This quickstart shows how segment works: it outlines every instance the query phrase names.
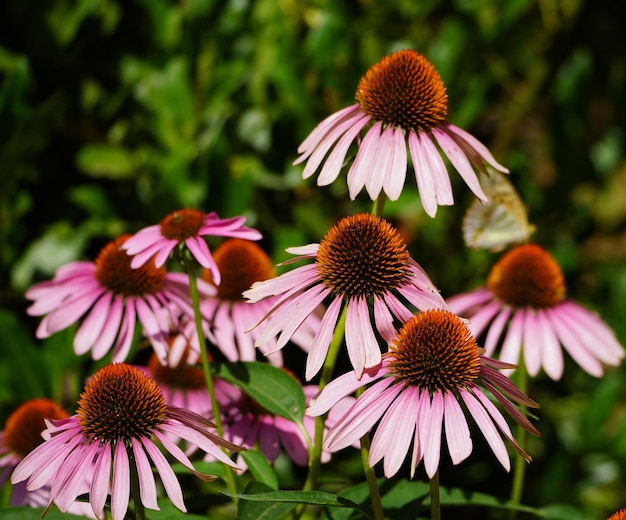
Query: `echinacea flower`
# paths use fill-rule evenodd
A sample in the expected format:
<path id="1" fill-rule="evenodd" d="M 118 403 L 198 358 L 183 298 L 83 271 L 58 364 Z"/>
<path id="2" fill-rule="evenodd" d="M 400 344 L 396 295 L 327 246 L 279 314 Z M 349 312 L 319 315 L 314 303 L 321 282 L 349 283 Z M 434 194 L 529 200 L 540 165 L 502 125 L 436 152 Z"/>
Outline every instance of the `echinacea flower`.
<path id="1" fill-rule="evenodd" d="M 607 520 L 626 520 L 626 509 L 620 509 L 611 515 Z"/>
<path id="2" fill-rule="evenodd" d="M 224 392 L 220 400 L 225 437 L 232 442 L 243 447 L 252 449 L 257 448 L 267 459 L 270 463 L 274 463 L 283 451 L 294 464 L 305 467 L 308 463 L 310 443 L 314 436 L 315 430 L 315 420 L 311 417 L 305 415 L 303 419 L 303 425 L 309 439 L 297 424 L 285 418 L 272 414 L 266 410 L 253 399 L 235 386 L 222 386 L 223 391 L 230 387 L 230 392 Z M 352 403 L 354 399 L 350 397 L 346 397 L 338 403 L 337 407 L 328 417 L 325 424 L 326 429 L 334 424 L 348 408 Z M 306 385 L 302 387 L 307 405 L 318 392 L 318 387 L 314 385 Z M 328 462 L 331 457 L 331 452 L 323 449 L 321 461 Z M 245 467 L 245 461 L 237 459 L 237 464 L 241 467 Z"/>
<path id="3" fill-rule="evenodd" d="M 65 513 L 80 493 L 86 474 L 90 479 L 88 491 L 90 504 L 95 515 L 102 519 L 107 495 L 110 495 L 112 520 L 123 520 L 129 505 L 131 475 L 137 476 L 140 497 L 135 496 L 146 508 L 158 510 L 156 483 L 152 467 L 156 468 L 166 493 L 177 508 L 186 511 L 181 487 L 171 466 L 158 444 L 194 474 L 205 479 L 214 478 L 196 472 L 190 460 L 168 436 L 173 435 L 192 443 L 216 459 L 234 468 L 234 464 L 220 447 L 235 450 L 240 449 L 211 432 L 214 424 L 193 412 L 167 405 L 157 384 L 136 367 L 120 363 L 104 366 L 89 379 L 80 398 L 76 414 L 66 419 L 46 421 L 45 442 L 36 448 L 19 463 L 12 475 L 11 482 L 16 483 L 27 480 L 27 490 L 34 490 L 51 483 L 50 501 Z"/>
<path id="4" fill-rule="evenodd" d="M 603 374 L 603 365 L 618 365 L 624 354 L 624 350 L 607 324 L 594 313 L 565 297 L 566 287 L 561 269 L 549 253 L 536 244 L 527 244 L 515 248 L 506 253 L 492 268 L 485 287 L 451 297 L 448 302 L 453 312 L 470 319 L 470 328 L 476 337 L 486 332 L 484 347 L 487 355 L 493 355 L 503 341 L 497 357 L 502 361 L 517 364 L 522 358 L 530 376 L 536 376 L 542 368 L 551 379 L 558 380 L 563 375 L 564 363 L 561 347 L 589 374 L 599 377 Z"/>
<path id="5" fill-rule="evenodd" d="M 270 311 L 269 318 L 256 342 L 259 346 L 279 334 L 277 348 L 282 348 L 304 321 L 327 297 L 331 300 L 308 354 L 305 377 L 308 381 L 319 371 L 326 357 L 335 327 L 345 306 L 345 341 L 351 363 L 359 378 L 364 369 L 375 366 L 380 362 L 381 353 L 376 331 L 384 339 L 389 341 L 395 336 L 394 317 L 404 323 L 413 313 L 405 301 L 421 310 L 432 308 L 446 308 L 445 302 L 424 271 L 411 257 L 398 231 L 382 218 L 369 214 L 358 214 L 344 218 L 331 228 L 320 243 L 288 249 L 289 253 L 302 255 L 294 260 L 313 259 L 314 263 L 299 267 L 276 278 L 254 284 L 243 296 L 253 302 L 272 296 L 280 295 Z M 373 308 L 373 325 L 370 318 L 370 304 Z"/>
<path id="6" fill-rule="evenodd" d="M 234 217 L 221 220 L 215 212 L 205 214 L 201 211 L 193 209 L 180 209 L 166 216 L 160 224 L 147 227 L 138 232 L 124 244 L 123 248 L 133 257 L 131 264 L 132 268 L 138 268 L 155 256 L 155 264 L 158 268 L 163 265 L 177 246 L 184 245 L 191 253 L 201 266 L 210 270 L 216 284 L 220 283 L 220 275 L 204 237 L 211 236 L 236 237 L 251 240 L 257 240 L 261 238 L 261 234 L 256 230 L 244 226 L 245 217 Z"/>
<path id="7" fill-rule="evenodd" d="M 166 341 L 171 327 L 177 328 L 180 312 L 193 316 L 187 276 L 181 273 L 169 273 L 162 267 L 155 267 L 153 260 L 136 269 L 130 268 L 130 257 L 121 248 L 130 235 L 124 235 L 110 242 L 101 250 L 94 262 L 79 261 L 66 264 L 58 269 L 53 280 L 35 284 L 26 291 L 26 298 L 35 301 L 27 310 L 28 315 L 44 316 L 36 332 L 38 338 L 45 338 L 77 322 L 82 320 L 74 338 L 74 352 L 79 355 L 91 350 L 93 359 L 100 359 L 113 347 L 113 362 L 124 361 L 128 355 L 134 335 L 137 317 L 143 327 L 143 332 L 150 340 L 159 358 L 164 362 L 167 350 Z M 213 293 L 213 288 L 201 282 L 198 289 L 203 296 Z"/>
<path id="8" fill-rule="evenodd" d="M 359 82 L 355 95 L 357 103 L 334 113 L 319 124 L 297 149 L 300 154 L 294 164 L 307 161 L 303 174 L 304 179 L 313 175 L 324 162 L 317 180 L 319 186 L 329 185 L 337 178 L 352 142 L 359 142 L 356 157 L 347 174 L 349 192 L 352 199 L 365 187 L 372 200 L 377 199 L 381 190 L 392 200 L 398 199 L 404 185 L 407 170 L 407 142 L 409 148 L 421 200 L 426 213 L 432 217 L 436 214 L 437 205 L 453 205 L 453 191 L 439 148 L 475 195 L 482 200 L 486 198 L 473 168 L 485 172 L 485 162 L 501 172 L 509 171 L 498 163 L 486 147 L 470 134 L 446 121 L 448 100 L 445 87 L 436 69 L 424 56 L 413 50 L 401 50 L 388 55 L 369 69 Z M 360 133 L 370 124 L 361 142 Z"/>
<path id="9" fill-rule="evenodd" d="M 384 475 L 389 478 L 396 474 L 402 465 L 412 444 L 411 460 L 411 477 L 422 458 L 428 477 L 432 477 L 438 471 L 443 434 L 453 464 L 459 464 L 472 453 L 473 444 L 468 423 L 468 415 L 475 422 L 497 459 L 506 470 L 510 470 L 510 461 L 503 437 L 527 460 L 531 459 L 517 444 L 504 417 L 478 385 L 486 387 L 517 422 L 536 436 L 540 434 L 508 398 L 527 406 L 538 406 L 497 370 L 509 365 L 481 356 L 475 340 L 466 325 L 460 318 L 446 310 L 436 309 L 419 313 L 403 325 L 380 366 L 366 371 L 360 381 L 352 371 L 331 381 L 313 401 L 306 414 L 317 416 L 331 410 L 341 398 L 366 385 L 370 385 L 356 400 L 354 404 L 329 431 L 324 440 L 324 446 L 333 452 L 351 445 L 378 425 L 372 439 L 369 460 L 370 467 L 384 458 Z"/>
<path id="10" fill-rule="evenodd" d="M 6 421 L 4 429 L 0 434 L 0 489 L 18 463 L 35 448 L 45 441 L 40 433 L 46 428 L 44 419 L 62 419 L 68 417 L 67 411 L 49 399 L 39 398 L 25 402 L 10 414 Z M 29 492 L 24 485 L 17 484 L 13 487 L 10 502 L 11 506 L 26 505 L 32 507 L 46 507 L 49 497 L 49 487 Z"/>
<path id="11" fill-rule="evenodd" d="M 248 330 L 265 316 L 276 301 L 275 296 L 252 303 L 246 301 L 242 294 L 256 282 L 274 278 L 276 274 L 270 258 L 260 246 L 253 242 L 237 238 L 226 240 L 217 247 L 213 256 L 216 265 L 221 275 L 221 282 L 216 287 L 216 295 L 203 298 L 200 309 L 209 326 L 209 338 L 221 351 L 229 361 L 252 361 L 256 359 L 257 353 L 254 344 L 259 335 L 259 329 Z M 320 319 L 314 314 L 307 318 L 290 340 L 305 349 L 309 346 L 319 326 Z M 276 340 L 272 339 L 259 348 L 272 364 L 282 367 L 282 353 L 276 350 Z M 204 268 L 202 278 L 213 285 L 212 272 Z"/>

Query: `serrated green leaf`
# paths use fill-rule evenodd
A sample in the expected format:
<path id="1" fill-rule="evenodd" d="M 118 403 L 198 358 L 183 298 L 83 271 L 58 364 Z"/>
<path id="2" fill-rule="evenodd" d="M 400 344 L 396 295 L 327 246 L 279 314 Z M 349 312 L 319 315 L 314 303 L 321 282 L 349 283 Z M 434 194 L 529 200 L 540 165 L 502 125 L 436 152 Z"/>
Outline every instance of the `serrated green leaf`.
<path id="1" fill-rule="evenodd" d="M 241 455 L 247 465 L 249 470 L 257 481 L 266 485 L 272 489 L 278 490 L 278 479 L 272 467 L 265 456 L 261 453 L 255 450 L 242 451 Z"/>
<path id="2" fill-rule="evenodd" d="M 306 400 L 301 386 L 294 378 L 284 371 L 267 363 L 253 362 L 239 362 L 237 363 L 222 363 L 216 367 L 216 375 L 240 388 L 249 396 L 269 412 L 300 424 L 303 418 L 306 405 Z"/>

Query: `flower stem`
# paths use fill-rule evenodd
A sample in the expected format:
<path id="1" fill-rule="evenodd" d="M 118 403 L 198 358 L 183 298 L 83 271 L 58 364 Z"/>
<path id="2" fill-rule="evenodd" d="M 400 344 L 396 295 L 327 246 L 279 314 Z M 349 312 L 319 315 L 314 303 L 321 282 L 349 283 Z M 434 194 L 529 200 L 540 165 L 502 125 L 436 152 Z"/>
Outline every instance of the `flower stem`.
<path id="1" fill-rule="evenodd" d="M 335 364 L 344 337 L 345 325 L 348 306 L 344 305 L 332 338 L 327 355 L 322 368 L 319 384 L 319 391 L 321 391 L 332 378 Z M 326 417 L 326 414 L 315 418 L 315 430 L 313 446 L 309 458 L 309 465 L 307 478 L 303 486 L 304 491 L 314 490 L 316 485 L 320 470 L 321 462 L 323 434 Z"/>
<path id="2" fill-rule="evenodd" d="M 204 332 L 202 326 L 202 317 L 200 311 L 200 304 L 194 263 L 190 259 L 187 255 L 183 255 L 184 259 L 184 263 L 189 279 L 190 292 L 194 314 L 194 319 L 199 343 L 200 347 L 201 359 L 206 386 L 210 396 L 212 408 L 213 419 L 216 426 L 216 432 L 219 437 L 223 437 L 223 430 L 219 406 L 216 397 L 213 378 L 210 365 Z M 225 474 L 228 487 L 232 493 L 237 493 L 237 489 L 233 474 L 230 468 L 226 468 Z"/>
<path id="3" fill-rule="evenodd" d="M 430 480 L 430 492 L 431 514 L 431 520 L 441 520 L 440 496 L 439 481 L 439 471 L 438 469 Z"/>
<path id="4" fill-rule="evenodd" d="M 375 470 L 369 463 L 370 441 L 369 434 L 366 433 L 360 440 L 361 451 L 361 455 L 364 472 L 370 493 L 370 499 L 374 516 L 374 520 L 384 520 L 384 513 L 382 505 L 382 500 L 376 476 Z M 364 388 L 362 387 L 356 390 L 356 395 L 357 399 L 364 391 Z"/>
<path id="5" fill-rule="evenodd" d="M 387 199 L 385 194 L 382 190 L 381 192 L 376 200 L 374 201 L 371 213 L 374 215 L 378 216 L 382 216 L 383 211 L 385 203 Z"/>
<path id="6" fill-rule="evenodd" d="M 514 465 L 514 471 L 511 495 L 511 502 L 515 504 L 520 504 L 523 492 L 526 468 L 527 464 L 523 457 L 518 453 L 516 453 Z M 528 376 L 523 359 L 521 357 L 516 372 L 516 380 L 518 388 L 525 394 L 527 394 L 528 380 Z M 518 425 L 516 438 L 522 450 L 526 450 L 527 432 L 521 425 Z M 512 509 L 509 516 L 510 520 L 514 520 L 518 513 Z M 521 406 L 521 412 L 525 413 L 527 407 Z"/>

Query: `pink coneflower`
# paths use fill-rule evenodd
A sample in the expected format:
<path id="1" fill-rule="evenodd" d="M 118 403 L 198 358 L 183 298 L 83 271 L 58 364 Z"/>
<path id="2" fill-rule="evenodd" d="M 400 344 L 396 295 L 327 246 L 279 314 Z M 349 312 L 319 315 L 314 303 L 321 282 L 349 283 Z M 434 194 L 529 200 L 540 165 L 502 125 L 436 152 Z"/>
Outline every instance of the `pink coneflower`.
<path id="1" fill-rule="evenodd" d="M 370 214 L 358 214 L 344 218 L 331 228 L 320 243 L 289 249 L 288 252 L 301 255 L 298 259 L 314 259 L 314 263 L 299 267 L 274 279 L 256 283 L 243 296 L 254 302 L 270 296 L 280 296 L 270 312 L 269 319 L 256 343 L 261 345 L 280 333 L 276 347 L 282 348 L 302 323 L 328 297 L 331 301 L 308 353 L 305 378 L 309 380 L 319 371 L 326 357 L 335 327 L 343 307 L 347 306 L 345 336 L 349 358 L 358 376 L 367 368 L 378 365 L 381 358 L 379 342 L 374 329 L 386 340 L 391 340 L 395 334 L 393 323 L 394 316 L 404 323 L 413 313 L 404 302 L 406 301 L 421 310 L 435 307 L 446 308 L 446 304 L 424 271 L 410 256 L 400 234 L 385 220 Z M 370 305 L 373 306 L 374 327 L 370 319 Z"/>
<path id="2" fill-rule="evenodd" d="M 317 180 L 318 185 L 323 186 L 331 183 L 337 178 L 351 144 L 356 140 L 359 144 L 356 157 L 348 172 L 347 179 L 350 195 L 353 200 L 364 186 L 371 198 L 376 199 L 382 190 L 391 200 L 397 200 L 403 188 L 407 169 L 407 141 L 423 206 L 428 215 L 435 216 L 438 205 L 453 205 L 453 192 L 440 149 L 476 196 L 482 200 L 487 200 L 472 167 L 485 171 L 485 162 L 503 173 L 509 171 L 496 162 L 487 148 L 471 135 L 446 121 L 447 111 L 447 96 L 444 84 L 433 66 L 424 56 L 413 50 L 401 50 L 385 57 L 371 68 L 360 81 L 356 93 L 357 103 L 341 110 L 322 121 L 297 149 L 300 155 L 294 164 L 308 160 L 302 176 L 307 179 L 317 170 L 330 150 L 334 146 L 325 161 Z M 362 141 L 360 137 L 361 131 L 371 123 Z"/>
<path id="3" fill-rule="evenodd" d="M 210 270 L 216 283 L 220 283 L 220 274 L 204 237 L 210 236 L 236 237 L 251 240 L 257 240 L 261 238 L 261 234 L 256 230 L 244 226 L 245 217 L 239 217 L 220 219 L 215 212 L 205 214 L 199 210 L 189 209 L 183 209 L 174 212 L 165 217 L 160 224 L 147 227 L 138 232 L 124 244 L 123 249 L 133 256 L 131 267 L 136 268 L 144 264 L 155 255 L 155 264 L 158 268 L 163 265 L 177 246 L 182 245 L 186 246 L 201 266 Z"/>
<path id="4" fill-rule="evenodd" d="M 46 427 L 44 419 L 62 419 L 68 417 L 67 411 L 49 399 L 40 398 L 25 402 L 8 417 L 4 429 L 0 434 L 0 489 L 9 475 L 21 460 L 44 441 L 41 433 Z M 44 507 L 48 502 L 50 488 L 41 489 L 29 492 L 24 485 L 17 484 L 13 488 L 10 502 L 11 506 L 27 505 L 31 507 Z"/>
<path id="5" fill-rule="evenodd" d="M 73 262 L 59 268 L 53 280 L 36 284 L 25 293 L 27 298 L 35 301 L 27 310 L 28 314 L 38 316 L 45 315 L 36 332 L 37 338 L 45 338 L 83 319 L 74 338 L 74 351 L 79 355 L 91 350 L 93 359 L 100 359 L 113 347 L 113 362 L 125 360 L 131 347 L 137 319 L 141 322 L 145 335 L 149 337 L 157 355 L 164 363 L 167 349 L 166 342 L 171 327 L 176 328 L 180 311 L 192 316 L 193 312 L 189 298 L 189 285 L 187 276 L 181 273 L 169 273 L 149 262 L 137 269 L 130 268 L 130 257 L 120 248 L 128 238 L 127 234 L 109 243 L 102 249 L 94 262 Z M 213 293 L 213 288 L 202 282 L 198 289 L 205 296 Z"/>
<path id="6" fill-rule="evenodd" d="M 27 489 L 32 490 L 51 483 L 50 499 L 62 511 L 67 511 L 80 493 L 85 474 L 90 476 L 89 500 L 95 515 L 102 519 L 107 494 L 111 497 L 112 520 L 122 520 L 126 514 L 129 502 L 131 476 L 137 474 L 140 496 L 133 498 L 149 509 L 158 509 L 156 485 L 152 465 L 156 468 L 166 492 L 173 504 L 182 511 L 186 511 L 181 487 L 169 463 L 157 445 L 157 441 L 176 459 L 196 475 L 206 479 L 213 478 L 197 473 L 189 459 L 167 435 L 173 435 L 192 443 L 218 460 L 232 467 L 234 463 L 221 451 L 220 446 L 230 449 L 240 449 L 212 433 L 213 424 L 195 413 L 167 405 L 157 384 L 136 367 L 121 363 L 103 367 L 89 379 L 80 398 L 76 414 L 68 419 L 46 421 L 46 441 L 29 454 L 16 468 L 11 478 L 14 484 L 28 479 Z"/>
<path id="7" fill-rule="evenodd" d="M 308 439 L 297 424 L 285 418 L 272 414 L 266 410 L 253 399 L 237 388 L 230 385 L 230 392 L 223 395 L 220 402 L 222 408 L 225 437 L 234 443 L 252 449 L 257 448 L 267 459 L 270 463 L 274 463 L 283 451 L 291 461 L 300 466 L 308 465 L 309 445 L 314 436 L 315 428 L 315 420 L 307 415 L 303 419 L 303 426 L 308 435 Z M 325 428 L 335 424 L 342 412 L 346 412 L 354 398 L 346 397 L 338 403 L 337 408 L 328 417 L 325 424 Z M 318 387 L 314 385 L 304 385 L 303 389 L 307 405 L 318 392 Z M 331 452 L 323 449 L 322 462 L 328 462 L 331 457 Z M 245 461 L 237 460 L 239 466 L 245 466 Z"/>
<path id="8" fill-rule="evenodd" d="M 477 384 L 481 384 L 489 390 L 519 424 L 532 433 L 538 435 L 537 431 L 506 397 L 528 406 L 539 406 L 521 392 L 511 381 L 496 370 L 509 365 L 481 356 L 475 340 L 462 320 L 448 311 L 437 309 L 418 314 L 404 324 L 379 367 L 367 371 L 359 381 L 353 371 L 331 381 L 314 400 L 307 413 L 314 416 L 324 414 L 342 398 L 360 387 L 371 384 L 326 435 L 323 445 L 332 452 L 349 446 L 378 425 L 372 439 L 369 460 L 371 467 L 384 457 L 384 474 L 390 478 L 398 472 L 412 443 L 411 464 L 411 477 L 422 458 L 428 476 L 432 478 L 439 466 L 442 438 L 445 430 L 446 443 L 453 465 L 466 459 L 472 451 L 472 441 L 466 415 L 470 415 L 484 436 L 497 459 L 508 472 L 511 466 L 503 436 L 527 459 L 531 459 L 516 443 L 504 417 Z"/>
<path id="9" fill-rule="evenodd" d="M 471 319 L 470 328 L 476 337 L 486 331 L 485 347 L 487 355 L 493 355 L 502 339 L 502 345 L 498 356 L 501 361 L 517 364 L 522 356 L 528 373 L 535 377 L 542 367 L 547 375 L 555 381 L 562 376 L 564 364 L 561 345 L 576 362 L 591 375 L 598 377 L 603 374 L 603 364 L 618 365 L 625 352 L 611 330 L 598 316 L 572 301 L 565 298 L 566 287 L 561 269 L 551 256 L 538 245 L 530 244 L 516 247 L 503 256 L 492 268 L 485 287 L 449 298 L 448 302 L 453 312 Z"/>
<path id="10" fill-rule="evenodd" d="M 253 303 L 247 302 L 241 295 L 256 282 L 274 278 L 276 274 L 271 259 L 256 243 L 241 239 L 228 239 L 218 246 L 214 253 L 214 261 L 221 275 L 221 282 L 216 287 L 216 294 L 203 299 L 201 309 L 204 318 L 210 325 L 210 339 L 222 352 L 229 361 L 254 361 L 257 355 L 254 343 L 260 334 L 259 329 L 248 330 L 262 319 L 276 302 L 276 298 L 272 297 Z M 291 340 L 303 348 L 307 349 L 319 327 L 319 318 L 315 315 L 311 315 L 294 334 Z M 273 338 L 259 348 L 272 364 L 282 366 L 282 353 L 276 350 L 276 339 Z M 213 284 L 211 272 L 205 269 L 202 273 L 203 280 Z"/>

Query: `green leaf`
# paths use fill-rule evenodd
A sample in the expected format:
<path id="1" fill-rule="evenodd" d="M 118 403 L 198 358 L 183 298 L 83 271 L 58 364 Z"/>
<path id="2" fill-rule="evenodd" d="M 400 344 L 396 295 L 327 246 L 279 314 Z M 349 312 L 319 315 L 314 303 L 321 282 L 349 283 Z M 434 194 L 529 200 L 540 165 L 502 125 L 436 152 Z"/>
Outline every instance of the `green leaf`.
<path id="1" fill-rule="evenodd" d="M 269 501 L 253 501 L 243 500 L 239 503 L 237 520 L 280 520 L 287 517 L 295 507 L 296 503 L 287 502 Z M 255 493 L 262 494 L 266 491 L 272 489 L 267 486 L 258 482 L 250 482 L 245 490 L 253 494 L 229 495 L 227 496 L 240 497 L 255 496 Z"/>
<path id="2" fill-rule="evenodd" d="M 590 516 L 576 508 L 570 505 L 564 504 L 555 504 L 541 508 L 542 517 L 548 520 L 593 520 L 593 517 Z"/>
<path id="3" fill-rule="evenodd" d="M 249 396 L 269 412 L 300 424 L 303 418 L 306 405 L 306 400 L 301 385 L 290 375 L 281 369 L 266 363 L 254 362 L 239 362 L 237 363 L 224 363 L 216 366 L 216 375 L 240 388 Z"/>
<path id="4" fill-rule="evenodd" d="M 348 508 L 358 511 L 367 518 L 370 518 L 367 512 L 357 504 L 351 501 L 331 493 L 319 491 L 270 490 L 251 493 L 233 494 L 223 493 L 229 496 L 240 499 L 244 501 L 264 503 L 283 504 L 305 504 L 330 507 Z M 267 486 L 256 486 L 252 489 L 250 486 L 246 489 L 250 491 L 254 489 L 267 489 Z"/>
<path id="5" fill-rule="evenodd" d="M 248 450 L 241 453 L 242 458 L 243 458 L 252 474 L 257 481 L 266 485 L 270 488 L 277 490 L 278 488 L 278 479 L 272 467 L 265 456 L 261 453 L 255 450 Z"/>

